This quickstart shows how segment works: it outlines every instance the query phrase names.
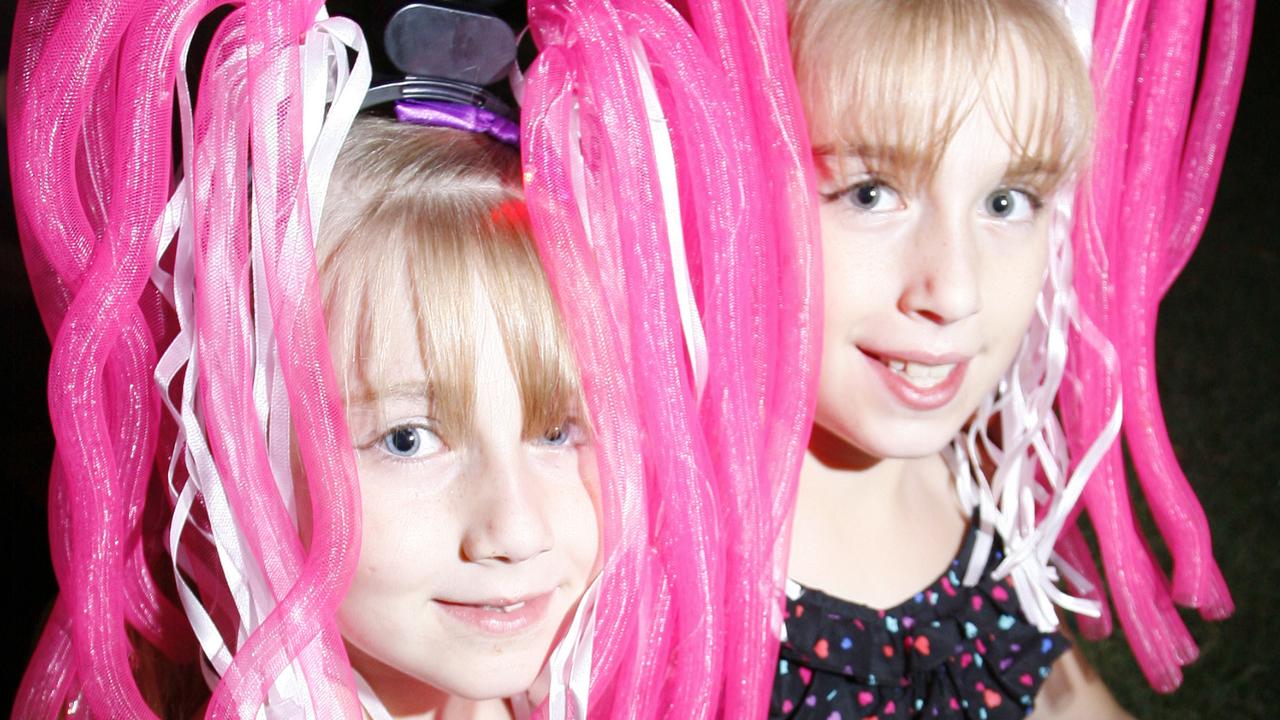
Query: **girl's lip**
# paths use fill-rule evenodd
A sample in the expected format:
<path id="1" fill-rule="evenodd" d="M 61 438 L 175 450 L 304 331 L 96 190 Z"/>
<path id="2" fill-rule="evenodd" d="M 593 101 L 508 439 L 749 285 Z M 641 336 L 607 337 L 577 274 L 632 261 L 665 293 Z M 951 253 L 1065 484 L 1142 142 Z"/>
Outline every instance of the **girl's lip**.
<path id="1" fill-rule="evenodd" d="M 955 354 L 937 355 L 909 352 L 879 352 L 860 348 L 874 370 L 896 398 L 909 408 L 921 411 L 936 410 L 946 405 L 954 399 L 960 389 L 969 361 L 967 356 Z M 932 366 L 953 365 L 941 382 L 927 386 L 918 385 L 905 375 L 888 368 L 886 360 Z"/>
<path id="2" fill-rule="evenodd" d="M 973 355 L 957 352 L 936 353 L 916 350 L 907 350 L 885 349 L 859 344 L 857 346 L 860 351 L 879 362 L 885 359 L 900 360 L 928 365 L 960 364 L 969 360 Z"/>
<path id="3" fill-rule="evenodd" d="M 446 616 L 464 625 L 488 635 L 498 636 L 516 634 L 540 622 L 546 615 L 553 591 L 512 598 L 499 598 L 459 601 L 436 598 L 434 602 Z"/>

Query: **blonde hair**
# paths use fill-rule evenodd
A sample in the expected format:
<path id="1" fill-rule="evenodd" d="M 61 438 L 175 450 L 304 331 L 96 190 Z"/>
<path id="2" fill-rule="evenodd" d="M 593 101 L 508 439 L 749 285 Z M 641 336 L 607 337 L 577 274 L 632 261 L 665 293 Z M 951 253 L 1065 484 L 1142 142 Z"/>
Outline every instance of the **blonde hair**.
<path id="1" fill-rule="evenodd" d="M 791 0 L 790 35 L 796 74 L 817 155 L 864 157 L 874 171 L 880 166 L 916 184 L 931 176 L 955 132 L 974 108 L 984 106 L 1009 142 L 1018 174 L 1044 194 L 1058 188 L 1084 157 L 1090 145 L 1093 120 L 1092 96 L 1087 69 L 1060 10 L 1043 0 Z"/>
<path id="2" fill-rule="evenodd" d="M 317 242 L 317 260 L 332 347 L 345 349 L 352 357 L 335 359 L 336 368 L 348 368 L 342 383 L 345 404 L 374 397 L 395 378 L 386 378 L 381 359 L 392 333 L 415 332 L 426 373 L 432 416 L 443 425 L 465 435 L 471 431 L 476 373 L 476 304 L 488 295 L 522 402 L 525 437 L 540 435 L 578 411 L 579 380 L 560 315 L 533 245 L 523 199 L 518 152 L 485 137 L 461 131 L 417 126 L 378 118 L 361 118 L 354 124 L 335 167 Z M 394 327 L 393 303 L 410 303 L 417 327 Z M 411 289 L 406 297 L 394 296 L 402 288 Z"/>

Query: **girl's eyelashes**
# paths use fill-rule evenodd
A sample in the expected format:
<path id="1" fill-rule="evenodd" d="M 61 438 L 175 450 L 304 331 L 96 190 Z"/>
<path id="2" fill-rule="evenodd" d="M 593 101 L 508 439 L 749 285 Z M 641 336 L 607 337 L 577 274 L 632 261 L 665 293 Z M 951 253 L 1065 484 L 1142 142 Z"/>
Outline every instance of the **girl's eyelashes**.
<path id="1" fill-rule="evenodd" d="M 559 423 L 547 428 L 543 434 L 533 439 L 536 444 L 548 447 L 561 447 L 576 446 L 584 440 L 584 433 L 576 420 L 567 419 Z"/>
<path id="2" fill-rule="evenodd" d="M 859 180 L 847 188 L 825 195 L 824 199 L 828 201 L 843 199 L 857 210 L 870 213 L 886 212 L 903 209 L 905 205 L 899 193 L 882 179 L 875 177 L 868 177 Z"/>
<path id="3" fill-rule="evenodd" d="M 1012 221 L 1030 220 L 1042 206 L 1042 202 L 1038 195 L 1032 192 L 1016 188 L 1002 187 L 989 194 L 983 201 L 982 211 L 990 216 L 1001 220 Z"/>
<path id="4" fill-rule="evenodd" d="M 444 442 L 427 422 L 418 421 L 395 425 L 377 438 L 368 447 L 376 447 L 387 454 L 399 460 L 419 459 L 436 454 L 445 448 Z"/>
<path id="5" fill-rule="evenodd" d="M 820 195 L 824 202 L 843 201 L 859 212 L 871 213 L 882 213 L 906 209 L 907 203 L 902 194 L 880 176 L 866 175 L 844 188 Z M 981 212 L 989 217 L 1009 221 L 1029 220 L 1044 206 L 1040 193 L 1030 189 L 1002 185 L 986 196 L 981 203 Z"/>

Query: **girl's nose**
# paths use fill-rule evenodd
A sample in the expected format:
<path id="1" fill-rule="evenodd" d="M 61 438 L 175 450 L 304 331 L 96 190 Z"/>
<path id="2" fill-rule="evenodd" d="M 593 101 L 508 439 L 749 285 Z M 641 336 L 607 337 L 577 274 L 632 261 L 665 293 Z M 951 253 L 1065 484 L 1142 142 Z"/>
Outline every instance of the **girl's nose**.
<path id="1" fill-rule="evenodd" d="M 550 550 L 554 543 L 554 535 L 547 518 L 545 498 L 541 495 L 538 481 L 524 466 L 519 457 L 490 457 L 480 464 L 466 490 L 471 496 L 464 505 L 467 515 L 461 551 L 467 561 L 478 562 L 521 563 Z"/>
<path id="2" fill-rule="evenodd" d="M 941 325 L 954 323 L 974 315 L 981 310 L 979 252 L 972 229 L 961 218 L 948 218 L 941 212 L 921 219 L 903 258 L 904 282 L 899 301 L 899 311 Z"/>

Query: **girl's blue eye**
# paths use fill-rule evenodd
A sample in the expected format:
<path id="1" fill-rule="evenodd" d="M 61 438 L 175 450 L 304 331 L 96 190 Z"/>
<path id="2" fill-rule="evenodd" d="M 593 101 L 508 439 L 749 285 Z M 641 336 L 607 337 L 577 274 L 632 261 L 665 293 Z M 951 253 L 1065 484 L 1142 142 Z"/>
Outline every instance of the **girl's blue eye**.
<path id="1" fill-rule="evenodd" d="M 413 458 L 438 452 L 443 446 L 441 439 L 430 429 L 422 426 L 412 425 L 401 425 L 393 428 L 382 437 L 381 444 L 384 450 L 395 457 L 404 458 Z"/>
<path id="2" fill-rule="evenodd" d="M 983 204 L 983 210 L 990 216 L 1005 220 L 1020 220 L 1029 219 L 1040 204 L 1038 200 L 1024 191 L 1007 188 L 1002 188 L 993 192 L 986 197 Z"/>
<path id="3" fill-rule="evenodd" d="M 555 447 L 562 447 L 574 444 L 578 439 L 580 432 L 575 422 L 566 420 L 564 423 L 549 428 L 537 440 L 540 445 Z"/>
<path id="4" fill-rule="evenodd" d="M 888 185 L 878 180 L 872 179 L 857 183 L 849 188 L 844 194 L 850 204 L 856 208 L 865 212 L 884 212 L 902 208 L 902 202 L 896 191 Z"/>

